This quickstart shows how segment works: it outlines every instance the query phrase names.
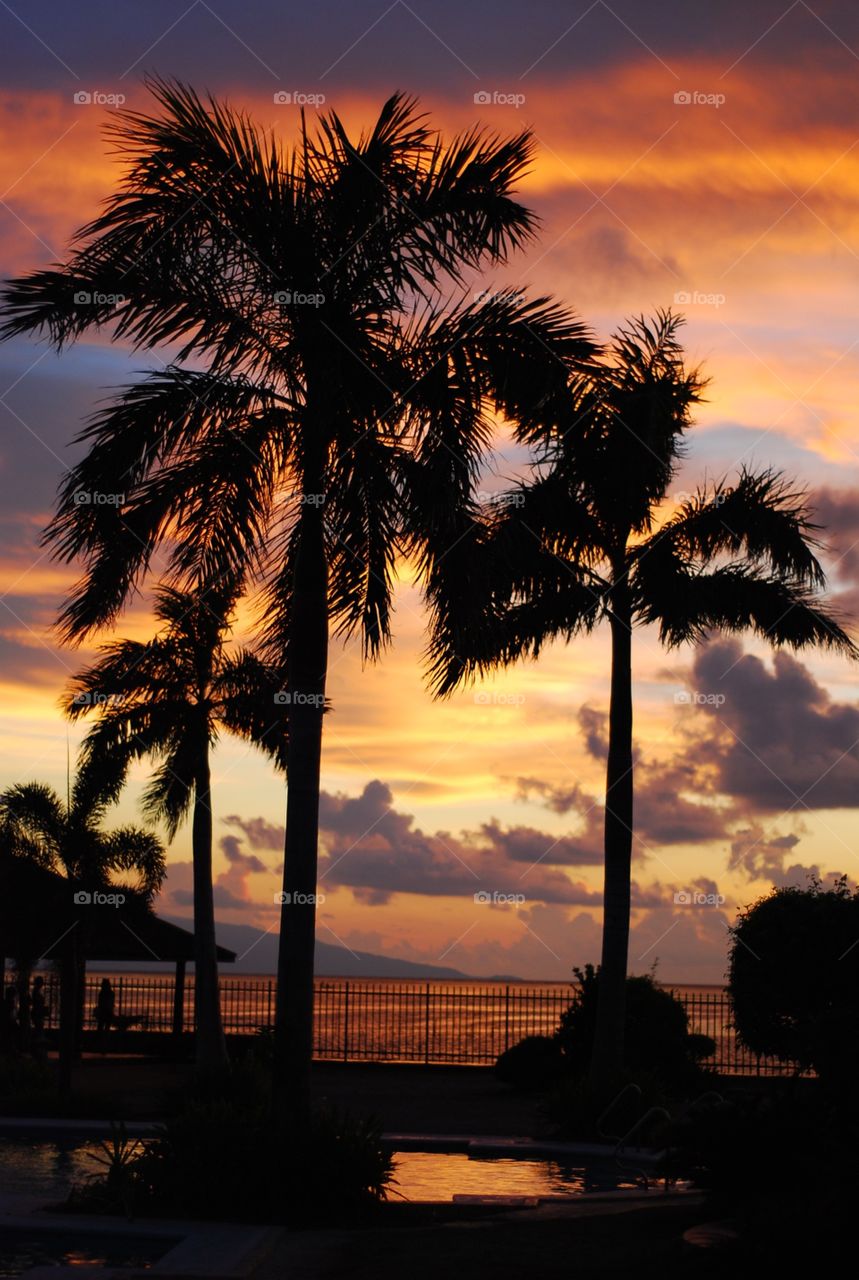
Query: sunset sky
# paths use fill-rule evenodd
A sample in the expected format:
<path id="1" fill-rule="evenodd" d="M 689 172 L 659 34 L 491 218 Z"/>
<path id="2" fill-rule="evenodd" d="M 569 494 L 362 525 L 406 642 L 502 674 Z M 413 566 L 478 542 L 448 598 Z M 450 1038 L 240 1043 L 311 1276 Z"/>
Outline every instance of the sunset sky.
<path id="1" fill-rule="evenodd" d="M 481 286 L 512 282 L 565 300 L 604 338 L 628 315 L 675 304 L 687 316 L 686 349 L 712 380 L 670 502 L 744 464 L 783 467 L 809 488 L 827 534 L 833 595 L 859 619 L 859 16 L 850 3 L 660 4 L 418 0 L 321 0 L 300 9 L 270 0 L 122 3 L 0 0 L 0 271 L 4 277 L 62 259 L 71 236 L 115 185 L 118 169 L 102 136 L 111 100 L 147 109 L 146 72 L 177 77 L 232 102 L 289 142 L 299 121 L 296 96 L 311 95 L 360 131 L 394 89 L 413 93 L 446 134 L 478 124 L 505 134 L 530 125 L 538 141 L 537 161 L 519 194 L 542 218 L 539 240 Z M 609 651 L 607 630 L 433 704 L 422 671 L 425 614 L 408 566 L 403 566 L 394 645 L 377 667 L 363 667 L 357 646 L 333 647 L 323 770 L 320 938 L 330 943 L 487 974 L 560 979 L 599 953 L 601 826 Z M 774 654 L 753 641 L 717 638 L 697 650 L 660 651 L 655 633 L 639 630 L 634 647 L 638 778 L 631 969 L 674 981 L 719 982 L 725 973 L 726 925 L 772 884 L 803 883 L 810 871 L 859 879 L 855 837 L 859 787 L 859 669 L 831 656 Z M 39 546 L 59 480 L 78 454 L 70 443 L 99 398 L 168 354 L 129 351 L 100 334 L 57 356 L 46 345 L 19 339 L 0 348 L 1 785 L 38 779 L 65 790 L 67 743 L 73 757 L 81 729 L 68 730 L 56 703 L 64 684 L 94 653 L 60 649 L 49 628 L 76 575 Z M 274 929 L 283 835 L 284 789 L 262 758 L 225 739 L 213 758 L 219 918 Z M 183 828 L 170 850 L 170 876 L 158 909 L 189 914 L 190 831 Z M 145 597 L 122 618 L 117 634 L 146 638 L 151 624 Z M 522 464 L 499 425 L 495 488 Z M 117 822 L 135 819 L 143 769 L 117 809 Z M 518 905 L 475 903 L 475 892 L 521 895 Z M 677 892 L 723 897 L 721 905 L 675 903 Z"/>

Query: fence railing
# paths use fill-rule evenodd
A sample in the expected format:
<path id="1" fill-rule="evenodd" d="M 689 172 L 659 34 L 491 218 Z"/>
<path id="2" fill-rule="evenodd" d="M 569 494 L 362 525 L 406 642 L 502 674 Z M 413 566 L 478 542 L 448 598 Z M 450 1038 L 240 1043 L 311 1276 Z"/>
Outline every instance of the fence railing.
<path id="1" fill-rule="evenodd" d="M 484 1065 L 493 1063 L 499 1054 L 527 1035 L 551 1034 L 571 999 L 568 985 L 546 986 L 420 982 L 390 982 L 318 978 L 315 985 L 314 1053 L 317 1059 L 346 1061 L 387 1061 Z M 676 992 L 686 1008 L 690 1030 L 711 1036 L 717 1049 L 706 1064 L 725 1074 L 784 1075 L 795 1069 L 792 1064 L 752 1054 L 739 1043 L 732 1028 L 730 1002 L 725 991 L 687 992 Z M 116 1016 L 123 1022 L 131 1021 L 130 1034 L 138 1028 L 169 1033 L 174 1027 L 174 979 L 145 973 L 113 976 Z M 229 1033 L 249 1033 L 274 1026 L 276 985 L 273 978 L 221 978 L 221 1002 L 225 1030 Z M 93 1029 L 100 976 L 88 974 L 84 1007 L 84 1029 Z M 59 997 L 56 975 L 47 975 L 49 1026 L 56 1025 Z M 188 977 L 184 1002 L 184 1028 L 194 1027 L 194 983 Z"/>

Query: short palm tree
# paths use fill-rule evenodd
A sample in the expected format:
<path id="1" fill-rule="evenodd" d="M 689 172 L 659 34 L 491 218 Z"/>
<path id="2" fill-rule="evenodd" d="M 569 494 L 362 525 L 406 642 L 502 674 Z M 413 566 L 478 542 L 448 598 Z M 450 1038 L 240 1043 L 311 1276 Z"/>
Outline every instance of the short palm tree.
<path id="1" fill-rule="evenodd" d="M 0 836 L 4 856 L 23 858 L 44 869 L 67 876 L 76 891 L 121 891 L 148 899 L 159 890 L 165 875 L 165 852 L 155 833 L 131 825 L 105 831 L 103 824 L 111 800 L 94 777 L 78 774 L 65 801 L 49 786 L 36 782 L 13 785 L 0 794 Z M 82 974 L 85 960 L 88 913 L 83 907 L 75 928 L 70 931 L 64 950 L 61 1021 L 65 1062 L 68 1067 L 81 1019 L 83 995 Z M 19 969 L 21 987 L 22 1027 L 26 1027 L 29 970 L 25 962 Z"/>
<path id="2" fill-rule="evenodd" d="M 240 571 L 268 592 L 264 631 L 273 661 L 287 661 L 290 720 L 286 830 L 275 1046 L 277 1099 L 300 1122 L 310 1097 L 320 761 L 329 635 L 359 632 L 371 658 L 389 641 L 394 570 L 405 513 L 414 501 L 433 527 L 451 528 L 442 513 L 449 496 L 466 494 L 492 434 L 488 410 L 526 419 L 566 398 L 570 365 L 588 359 L 594 348 L 582 324 L 568 312 L 510 289 L 469 301 L 464 293 L 475 271 L 502 262 L 534 234 L 535 217 L 510 195 L 534 152 L 528 132 L 504 140 L 472 130 L 445 145 L 409 99 L 389 98 L 369 133 L 351 138 L 335 113 L 322 118 L 316 137 L 302 124 L 297 146 L 285 153 L 245 117 L 184 87 L 154 83 L 161 116 L 123 115 L 114 130 L 128 173 L 65 265 L 16 280 L 5 288 L 3 335 L 44 330 L 58 347 L 95 325 L 112 326 L 114 337 L 148 348 L 170 343 L 173 363 L 124 391 L 82 434 L 89 451 L 65 482 L 48 538 L 63 558 L 84 557 L 87 574 L 62 616 L 66 636 L 77 639 L 114 618 L 165 543 L 178 580 Z M 413 497 L 410 482 L 432 474 L 434 495 Z M 460 300 L 446 306 L 442 292 L 452 287 Z"/>
<path id="3" fill-rule="evenodd" d="M 150 756 L 160 764 L 144 795 L 144 811 L 150 819 L 164 820 L 171 841 L 188 813 L 193 808 L 192 835 L 195 956 L 196 1060 L 201 1071 L 215 1071 L 227 1061 L 219 998 L 212 872 L 212 827 L 210 753 L 222 728 L 264 749 L 284 769 L 287 755 L 286 709 L 278 699 L 283 674 L 249 651 L 227 652 L 226 642 L 237 589 L 222 585 L 184 592 L 163 585 L 156 593 L 154 614 L 164 628 L 149 642 L 119 640 L 102 646 L 101 658 L 77 677 L 63 702 L 67 715 L 74 720 L 91 714 L 97 718 L 82 744 L 79 767 L 83 776 L 97 779 L 106 796 L 118 798 L 132 761 Z"/>
<path id="4" fill-rule="evenodd" d="M 474 515 L 453 549 L 440 542 L 424 563 L 434 617 L 430 653 L 435 689 L 447 694 L 464 678 L 539 653 L 553 638 L 568 640 L 606 620 L 611 633 L 611 678 L 605 821 L 603 942 L 592 1078 L 594 1083 L 615 1077 L 622 1063 L 625 989 L 630 918 L 630 874 L 633 831 L 632 634 L 637 625 L 656 625 L 661 641 L 669 647 L 699 641 L 712 632 L 750 630 L 774 645 L 824 646 L 856 656 L 853 642 L 818 594 L 824 583 L 811 516 L 802 494 L 775 472 L 743 470 L 733 487 L 722 482 L 683 501 L 673 515 L 660 525 L 657 511 L 666 498 L 704 382 L 697 370 L 687 370 L 677 333 L 682 318 L 659 312 L 651 322 L 636 319 L 619 331 L 600 365 L 573 382 L 574 412 L 565 423 L 550 421 L 528 433 L 535 450 L 534 475 L 486 511 Z"/>

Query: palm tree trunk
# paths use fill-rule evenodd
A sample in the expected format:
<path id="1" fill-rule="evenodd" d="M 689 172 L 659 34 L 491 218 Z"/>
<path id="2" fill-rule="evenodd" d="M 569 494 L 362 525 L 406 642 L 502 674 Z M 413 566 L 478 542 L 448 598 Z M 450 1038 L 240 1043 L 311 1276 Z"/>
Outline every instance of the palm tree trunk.
<path id="1" fill-rule="evenodd" d="M 79 930 L 74 928 L 59 959 L 60 993 L 58 1050 L 58 1079 L 60 1096 L 65 1100 L 71 1096 L 74 1064 L 79 1056 L 79 1037 L 82 1019 L 81 967 Z"/>
<path id="2" fill-rule="evenodd" d="M 226 1066 L 227 1058 L 220 1005 L 213 893 L 211 784 L 208 750 L 204 744 L 200 765 L 196 774 L 192 834 L 195 957 L 195 998 L 196 1024 L 195 1047 L 197 1069 L 206 1073 L 216 1072 Z"/>
<path id="3" fill-rule="evenodd" d="M 602 953 L 598 984 L 596 1029 L 590 1069 L 590 1084 L 596 1089 L 617 1080 L 623 1065 L 626 984 L 630 920 L 630 888 L 633 821 L 632 692 L 631 652 L 631 602 L 624 569 L 616 573 L 611 596 L 612 661 L 604 839 L 604 899 Z"/>
<path id="4" fill-rule="evenodd" d="M 275 1043 L 274 1102 L 276 1113 L 300 1130 L 309 1117 L 313 1044 L 314 971 L 321 750 L 328 647 L 328 600 L 327 567 L 321 506 L 309 503 L 302 509 L 300 541 L 294 571 L 294 591 L 287 650 L 289 708 L 288 779 L 285 851 L 279 946 Z"/>

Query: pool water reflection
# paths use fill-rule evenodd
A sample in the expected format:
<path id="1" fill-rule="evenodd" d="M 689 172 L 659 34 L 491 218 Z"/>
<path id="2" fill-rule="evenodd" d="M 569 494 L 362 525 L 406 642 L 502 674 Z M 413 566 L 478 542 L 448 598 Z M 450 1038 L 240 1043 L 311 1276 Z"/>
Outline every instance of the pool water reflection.
<path id="1" fill-rule="evenodd" d="M 449 1201 L 459 1195 L 485 1195 L 541 1197 L 566 1197 L 590 1192 L 637 1188 L 636 1171 L 623 1171 L 614 1166 L 573 1167 L 556 1161 L 505 1157 L 471 1156 L 464 1153 L 417 1152 L 396 1152 L 395 1157 L 395 1180 L 390 1199 L 402 1197 L 410 1200 Z"/>

